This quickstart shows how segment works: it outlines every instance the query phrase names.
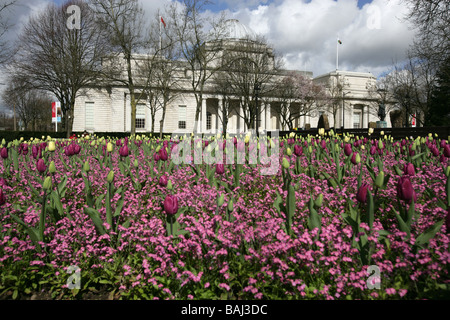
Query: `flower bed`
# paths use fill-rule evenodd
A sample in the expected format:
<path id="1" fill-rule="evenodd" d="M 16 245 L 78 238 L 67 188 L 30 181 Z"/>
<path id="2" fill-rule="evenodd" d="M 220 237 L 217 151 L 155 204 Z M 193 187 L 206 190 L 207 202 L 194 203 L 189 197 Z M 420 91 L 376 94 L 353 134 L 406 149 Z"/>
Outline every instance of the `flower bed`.
<path id="1" fill-rule="evenodd" d="M 92 137 L 56 141 L 48 140 L 13 141 L 0 149 L 0 297 L 7 299 L 26 299 L 44 294 L 50 299 L 87 299 L 93 295 L 114 299 L 413 299 L 448 297 L 449 286 L 450 145 L 431 136 L 397 141 L 386 136 L 379 140 L 322 133 L 318 136 L 273 138 L 241 136 L 233 140 L 176 138 L 161 140 L 136 137 L 114 140 Z M 222 157 L 224 165 L 202 163 L 196 164 L 199 154 L 202 161 L 212 156 Z M 262 174 L 268 166 L 263 158 L 277 165 L 275 172 Z M 181 145 L 191 146 L 191 153 L 181 149 Z"/>

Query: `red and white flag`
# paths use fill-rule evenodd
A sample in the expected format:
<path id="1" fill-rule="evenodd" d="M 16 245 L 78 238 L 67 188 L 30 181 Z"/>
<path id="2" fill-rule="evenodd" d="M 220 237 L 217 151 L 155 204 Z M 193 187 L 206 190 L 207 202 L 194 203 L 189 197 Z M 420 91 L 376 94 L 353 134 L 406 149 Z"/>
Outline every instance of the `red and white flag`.
<path id="1" fill-rule="evenodd" d="M 166 29 L 166 24 L 162 17 L 163 16 L 160 17 L 162 24 L 163 22 L 163 24 Z"/>

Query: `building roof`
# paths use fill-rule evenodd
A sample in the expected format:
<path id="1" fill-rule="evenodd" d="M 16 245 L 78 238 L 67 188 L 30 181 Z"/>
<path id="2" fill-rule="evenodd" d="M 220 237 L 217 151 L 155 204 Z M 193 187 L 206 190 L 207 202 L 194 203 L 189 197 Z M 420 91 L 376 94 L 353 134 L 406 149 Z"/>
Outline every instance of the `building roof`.
<path id="1" fill-rule="evenodd" d="M 224 22 L 224 34 L 223 39 L 231 39 L 235 40 L 248 39 L 252 39 L 252 40 L 256 39 L 256 33 L 248 27 L 241 23 L 236 19 L 229 19 Z"/>

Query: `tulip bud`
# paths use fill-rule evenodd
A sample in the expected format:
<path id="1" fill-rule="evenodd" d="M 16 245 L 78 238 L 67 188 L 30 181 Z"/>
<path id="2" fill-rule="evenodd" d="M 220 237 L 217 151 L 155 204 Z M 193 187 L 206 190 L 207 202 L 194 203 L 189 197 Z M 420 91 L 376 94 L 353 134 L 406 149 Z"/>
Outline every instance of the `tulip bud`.
<path id="1" fill-rule="evenodd" d="M 7 159 L 8 157 L 8 149 L 5 147 L 0 150 L 0 155 L 3 159 Z"/>
<path id="2" fill-rule="evenodd" d="M 320 194 L 319 195 L 315 201 L 315 206 L 317 207 L 321 207 L 323 203 L 323 195 L 322 193 Z"/>
<path id="3" fill-rule="evenodd" d="M 224 194 L 221 194 L 217 199 L 217 206 L 220 207 L 224 204 Z"/>
<path id="4" fill-rule="evenodd" d="M 54 152 L 56 148 L 55 141 L 49 141 L 48 146 L 48 151 L 53 152 Z"/>
<path id="5" fill-rule="evenodd" d="M 114 171 L 112 170 L 111 169 L 107 176 L 107 182 L 112 183 L 114 180 Z"/>
<path id="6" fill-rule="evenodd" d="M 351 144 L 346 144 L 344 147 L 344 152 L 346 156 L 350 156 L 352 153 L 352 148 Z"/>
<path id="7" fill-rule="evenodd" d="M 379 189 L 380 188 L 383 186 L 384 182 L 384 172 L 382 171 L 380 171 L 376 178 L 375 183 L 375 187 L 376 185 Z"/>
<path id="8" fill-rule="evenodd" d="M 106 147 L 107 152 L 111 153 L 113 150 L 113 144 L 110 142 L 107 143 L 107 149 Z"/>
<path id="9" fill-rule="evenodd" d="M 50 173 L 52 174 L 56 172 L 56 169 L 54 161 L 50 161 L 52 162 L 50 163 L 48 168 L 49 172 Z"/>
<path id="10" fill-rule="evenodd" d="M 44 181 L 43 184 L 43 189 L 47 190 L 51 189 L 52 185 L 52 181 L 50 176 L 47 176 Z"/>
<path id="11" fill-rule="evenodd" d="M 286 150 L 286 154 L 289 156 L 293 155 L 292 154 L 292 150 L 288 147 Z"/>
<path id="12" fill-rule="evenodd" d="M 229 212 L 233 211 L 233 201 L 231 198 L 228 203 L 227 208 Z"/>
<path id="13" fill-rule="evenodd" d="M 383 145 L 384 146 L 382 141 L 380 138 L 378 142 L 378 147 L 379 149 L 383 149 Z"/>
<path id="14" fill-rule="evenodd" d="M 83 170 L 86 172 L 89 172 L 90 170 L 90 165 L 88 161 L 86 160 L 83 166 Z"/>
<path id="15" fill-rule="evenodd" d="M 283 158 L 282 163 L 283 168 L 288 169 L 290 166 L 289 161 L 285 158 Z"/>
<path id="16" fill-rule="evenodd" d="M 168 180 L 166 188 L 169 190 L 172 190 L 173 188 L 173 186 L 171 180 Z"/>
<path id="17" fill-rule="evenodd" d="M 308 152 L 311 154 L 313 150 L 311 145 L 309 146 L 308 147 Z"/>

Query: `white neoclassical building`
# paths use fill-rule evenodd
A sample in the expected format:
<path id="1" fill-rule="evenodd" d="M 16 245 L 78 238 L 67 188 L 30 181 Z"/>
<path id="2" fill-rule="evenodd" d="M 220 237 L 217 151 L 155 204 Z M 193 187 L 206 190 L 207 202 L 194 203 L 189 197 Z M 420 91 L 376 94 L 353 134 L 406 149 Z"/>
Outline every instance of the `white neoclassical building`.
<path id="1" fill-rule="evenodd" d="M 248 129 L 244 116 L 245 96 L 235 89 L 232 94 L 227 94 L 227 84 L 219 86 L 220 77 L 211 77 L 205 85 L 198 122 L 195 118 L 197 102 L 192 86 L 192 71 L 185 63 L 180 62 L 172 76 L 176 81 L 173 90 L 176 95 L 166 103 L 163 127 L 163 133 L 184 132 L 214 133 L 222 130 L 225 116 L 226 120 L 227 132 L 232 133 L 244 132 Z M 324 85 L 331 98 L 328 106 L 323 106 L 315 111 L 292 120 L 295 128 L 317 127 L 320 115 L 326 114 L 329 120 L 330 127 L 341 128 L 367 128 L 370 122 L 377 122 L 377 103 L 370 97 L 369 88 L 376 82 L 376 78 L 370 73 L 335 71 L 313 78 L 312 72 L 291 70 L 278 71 L 274 76 L 271 71 L 275 62 L 272 48 L 255 44 L 251 50 L 255 60 L 262 56 L 266 59 L 262 63 L 267 69 L 261 72 L 258 79 L 263 79 L 262 73 L 271 74 L 269 82 L 275 81 L 295 72 L 312 79 L 316 83 Z M 76 100 L 74 113 L 73 132 L 131 132 L 131 103 L 129 91 L 126 86 L 118 84 L 105 87 L 100 86 L 85 88 Z M 230 54 L 256 38 L 254 32 L 236 20 L 226 20 L 224 36 L 212 43 L 206 43 L 206 48 L 215 52 L 216 58 L 211 60 L 211 69 Z M 136 133 L 159 132 L 164 109 L 152 107 L 151 100 L 156 89 L 149 88 L 136 104 Z M 267 95 L 260 98 L 256 104 L 258 111 L 256 126 L 260 131 L 288 130 L 274 104 L 280 101 L 275 97 Z M 139 68 L 139 61 L 148 60 L 148 56 L 137 54 L 134 58 L 135 68 Z M 237 72 L 245 65 L 234 64 Z M 389 115 L 385 119 L 390 127 Z M 138 84 L 135 91 L 141 92 Z M 254 103 L 254 95 L 252 99 L 249 103 Z M 223 112 L 227 107 L 227 113 Z M 247 85 L 243 82 L 242 87 Z"/>

